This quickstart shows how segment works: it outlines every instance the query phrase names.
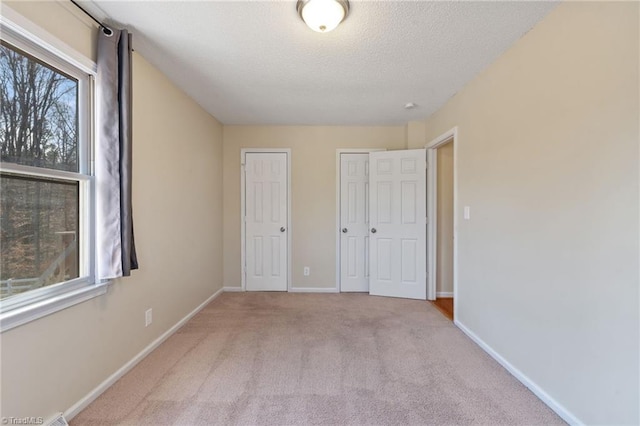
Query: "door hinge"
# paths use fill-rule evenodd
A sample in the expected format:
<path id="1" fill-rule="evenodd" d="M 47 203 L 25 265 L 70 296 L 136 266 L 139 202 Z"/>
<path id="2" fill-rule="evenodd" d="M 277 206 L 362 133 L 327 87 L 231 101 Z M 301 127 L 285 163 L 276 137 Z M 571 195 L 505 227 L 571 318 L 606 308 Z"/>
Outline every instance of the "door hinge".
<path id="1" fill-rule="evenodd" d="M 429 219 L 427 216 L 425 219 L 425 223 L 428 224 L 429 224 Z"/>

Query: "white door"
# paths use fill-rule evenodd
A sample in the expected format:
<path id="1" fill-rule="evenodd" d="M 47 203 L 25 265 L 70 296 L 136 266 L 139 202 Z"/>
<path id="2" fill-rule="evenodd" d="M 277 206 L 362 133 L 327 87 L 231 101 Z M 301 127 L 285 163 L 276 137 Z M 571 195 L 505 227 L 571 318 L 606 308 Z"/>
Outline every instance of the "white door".
<path id="1" fill-rule="evenodd" d="M 369 214 L 369 153 L 341 153 L 340 159 L 340 292 L 369 292 L 369 234 L 368 230 Z"/>
<path id="2" fill-rule="evenodd" d="M 411 150 L 376 152 L 370 153 L 370 294 L 375 295 L 426 300 L 426 153 L 424 149 Z"/>
<path id="3" fill-rule="evenodd" d="M 287 225 L 288 186 L 287 153 L 246 153 L 245 160 L 245 256 L 246 264 L 245 271 L 247 291 L 287 291 L 288 230 Z"/>

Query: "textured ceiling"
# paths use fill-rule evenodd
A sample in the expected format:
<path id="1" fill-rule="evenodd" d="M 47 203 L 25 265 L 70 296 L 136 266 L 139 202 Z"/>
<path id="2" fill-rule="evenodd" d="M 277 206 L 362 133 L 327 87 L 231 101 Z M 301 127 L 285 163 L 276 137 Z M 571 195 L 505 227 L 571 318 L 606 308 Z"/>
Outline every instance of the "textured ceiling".
<path id="1" fill-rule="evenodd" d="M 467 2 L 387 1 L 352 1 L 349 17 L 333 32 L 322 34 L 310 30 L 298 17 L 294 1 L 207 1 L 191 2 L 169 1 L 94 1 L 82 2 L 91 11 L 102 17 L 108 17 L 133 31 L 135 48 L 208 111 L 225 124 L 349 125 L 400 124 L 428 117 L 546 15 L 556 4 L 549 2 Z M 409 102 L 417 103 L 417 109 L 405 110 L 404 105 Z"/>

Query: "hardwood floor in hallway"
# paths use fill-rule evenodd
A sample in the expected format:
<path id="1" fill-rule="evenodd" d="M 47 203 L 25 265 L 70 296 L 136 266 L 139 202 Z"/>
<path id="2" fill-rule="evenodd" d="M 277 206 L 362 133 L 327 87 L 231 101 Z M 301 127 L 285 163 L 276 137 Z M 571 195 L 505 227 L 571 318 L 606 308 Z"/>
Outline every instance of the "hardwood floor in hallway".
<path id="1" fill-rule="evenodd" d="M 454 317 L 454 305 L 453 298 L 437 298 L 436 300 L 431 302 L 440 312 L 452 321 Z"/>

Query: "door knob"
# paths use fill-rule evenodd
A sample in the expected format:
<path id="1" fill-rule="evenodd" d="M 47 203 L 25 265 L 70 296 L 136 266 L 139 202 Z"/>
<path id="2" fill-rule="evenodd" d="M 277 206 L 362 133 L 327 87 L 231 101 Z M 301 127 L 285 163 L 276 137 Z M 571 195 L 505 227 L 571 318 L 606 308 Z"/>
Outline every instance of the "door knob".
<path id="1" fill-rule="evenodd" d="M 285 227 L 281 227 L 280 230 L 280 232 L 285 232 L 286 228 Z"/>
<path id="2" fill-rule="evenodd" d="M 348 231 L 348 229 L 346 228 L 342 228 L 342 233 L 347 233 Z"/>
<path id="3" fill-rule="evenodd" d="M 376 233 L 377 232 L 376 228 L 372 228 L 371 231 L 371 233 Z"/>

